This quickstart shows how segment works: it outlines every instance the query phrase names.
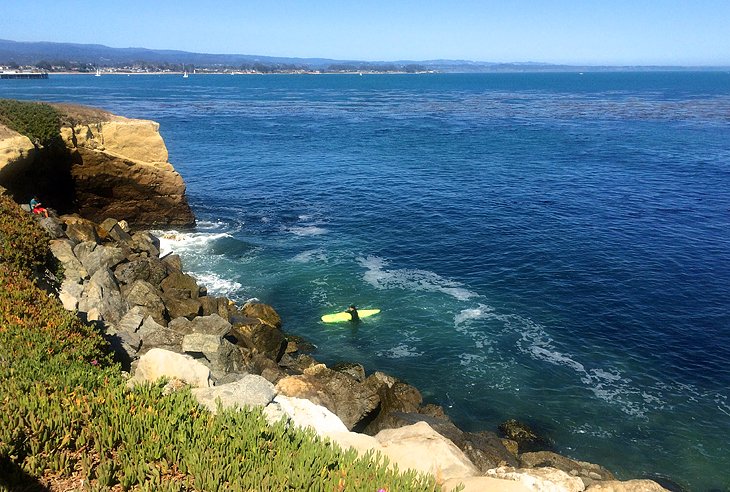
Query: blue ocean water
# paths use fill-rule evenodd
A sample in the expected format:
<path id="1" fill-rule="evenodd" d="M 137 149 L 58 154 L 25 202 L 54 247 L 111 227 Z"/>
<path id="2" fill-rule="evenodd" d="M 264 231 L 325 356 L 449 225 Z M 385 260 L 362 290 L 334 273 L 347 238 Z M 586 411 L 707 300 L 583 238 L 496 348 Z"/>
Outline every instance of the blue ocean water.
<path id="1" fill-rule="evenodd" d="M 315 357 L 327 363 L 348 360 L 401 377 L 421 390 L 426 401 L 442 405 L 457 424 L 467 430 L 491 429 L 512 416 L 543 429 L 563 454 L 604 465 L 623 478 L 663 475 L 692 490 L 730 490 L 730 164 L 730 73 L 723 72 L 640 73 L 203 76 L 52 76 L 46 81 L 0 81 L 0 97 L 81 103 L 159 122 L 174 165 L 184 178 L 199 227 L 193 232 L 166 235 L 165 245 L 183 255 L 185 266 L 213 291 L 241 301 L 255 297 L 278 308 L 286 331 L 306 337 L 319 347 Z M 355 326 L 321 324 L 318 316 L 350 305 L 382 308 L 382 313 Z"/>

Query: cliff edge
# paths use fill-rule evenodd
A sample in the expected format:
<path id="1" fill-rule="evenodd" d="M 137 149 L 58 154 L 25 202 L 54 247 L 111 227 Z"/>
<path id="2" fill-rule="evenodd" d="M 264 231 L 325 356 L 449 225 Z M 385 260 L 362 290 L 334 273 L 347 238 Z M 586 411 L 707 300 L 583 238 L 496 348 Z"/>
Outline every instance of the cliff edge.
<path id="1" fill-rule="evenodd" d="M 51 104 L 59 116 L 59 145 L 44 146 L 17 132 L 0 124 L 0 185 L 6 188 L 16 201 L 26 202 L 36 194 L 45 205 L 56 209 L 61 213 L 77 213 L 86 218 L 99 222 L 108 217 L 114 217 L 139 227 L 162 226 L 189 227 L 194 225 L 195 219 L 186 198 L 183 179 L 168 160 L 168 151 L 159 131 L 159 124 L 153 121 L 127 118 L 89 107 L 65 104 Z"/>

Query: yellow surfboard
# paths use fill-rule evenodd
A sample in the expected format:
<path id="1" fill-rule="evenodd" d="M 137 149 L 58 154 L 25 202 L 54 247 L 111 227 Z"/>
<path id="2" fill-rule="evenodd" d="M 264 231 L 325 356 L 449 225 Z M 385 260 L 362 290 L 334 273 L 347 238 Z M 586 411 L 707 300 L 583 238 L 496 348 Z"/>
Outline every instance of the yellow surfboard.
<path id="1" fill-rule="evenodd" d="M 324 315 L 321 318 L 322 321 L 329 323 L 348 321 L 351 321 L 352 318 L 350 313 L 346 312 L 341 312 L 337 313 Z M 363 309 L 357 311 L 360 318 L 368 317 L 376 314 L 380 312 L 380 309 Z"/>

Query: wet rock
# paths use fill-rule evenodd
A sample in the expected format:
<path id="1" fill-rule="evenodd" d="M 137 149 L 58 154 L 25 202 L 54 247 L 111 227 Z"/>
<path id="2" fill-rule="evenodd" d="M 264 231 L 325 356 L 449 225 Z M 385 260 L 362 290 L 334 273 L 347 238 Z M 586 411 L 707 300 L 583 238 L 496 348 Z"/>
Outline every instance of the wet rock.
<path id="1" fill-rule="evenodd" d="M 586 486 L 588 486 L 597 481 L 615 480 L 614 475 L 602 466 L 590 463 L 573 460 L 555 453 L 547 451 L 541 451 L 539 452 L 530 452 L 521 454 L 519 458 L 522 468 L 529 468 L 552 467 L 563 471 L 572 476 L 576 476 L 581 478 Z"/>
<path id="2" fill-rule="evenodd" d="M 248 317 L 235 317 L 233 328 L 230 333 L 236 340 L 238 344 L 251 350 L 255 350 L 266 355 L 276 362 L 279 361 L 285 352 L 286 346 L 286 339 L 282 331 L 268 323 L 263 323 L 261 319 Z"/>
<path id="3" fill-rule="evenodd" d="M 499 425 L 499 429 L 503 436 L 518 443 L 519 453 L 536 451 L 549 450 L 551 446 L 550 442 L 545 438 L 538 434 L 526 424 L 513 419 L 511 419 Z"/>
<path id="4" fill-rule="evenodd" d="M 281 328 L 281 319 L 277 312 L 270 306 L 266 304 L 258 302 L 250 301 L 245 304 L 241 309 L 243 316 L 260 319 L 265 324 L 278 329 Z"/>

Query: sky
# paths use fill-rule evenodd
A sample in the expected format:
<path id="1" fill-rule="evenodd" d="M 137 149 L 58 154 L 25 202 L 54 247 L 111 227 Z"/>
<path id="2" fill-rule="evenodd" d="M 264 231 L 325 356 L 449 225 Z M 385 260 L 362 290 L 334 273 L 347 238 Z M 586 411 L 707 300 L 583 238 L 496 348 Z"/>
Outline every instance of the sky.
<path id="1" fill-rule="evenodd" d="M 347 60 L 385 61 L 446 59 L 494 62 L 531 62 L 600 65 L 730 65 L 730 0 L 359 0 L 195 0 L 122 0 L 118 1 L 0 0 L 0 39 L 101 44 L 116 48 L 137 47 L 198 52 Z"/>

